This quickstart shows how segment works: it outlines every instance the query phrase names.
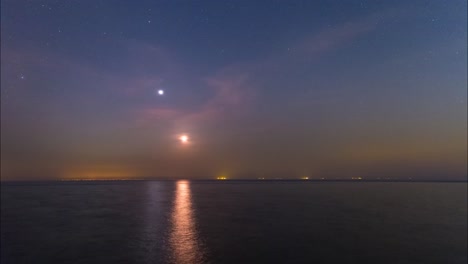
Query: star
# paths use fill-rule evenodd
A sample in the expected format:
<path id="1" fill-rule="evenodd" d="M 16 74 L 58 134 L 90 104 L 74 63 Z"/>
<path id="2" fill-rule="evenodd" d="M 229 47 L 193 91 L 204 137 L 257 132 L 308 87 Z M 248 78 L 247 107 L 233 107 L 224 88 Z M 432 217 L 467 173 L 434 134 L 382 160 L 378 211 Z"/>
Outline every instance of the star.
<path id="1" fill-rule="evenodd" d="M 164 90 L 160 89 L 159 91 L 158 89 L 158 94 L 160 95 L 164 95 Z"/>

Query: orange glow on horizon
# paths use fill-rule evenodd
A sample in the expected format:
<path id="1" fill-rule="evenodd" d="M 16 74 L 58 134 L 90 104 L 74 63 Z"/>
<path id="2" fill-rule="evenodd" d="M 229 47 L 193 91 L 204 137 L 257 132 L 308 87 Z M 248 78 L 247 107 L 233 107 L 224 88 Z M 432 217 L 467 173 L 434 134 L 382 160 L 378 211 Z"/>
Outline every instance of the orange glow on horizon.
<path id="1" fill-rule="evenodd" d="M 63 173 L 61 179 L 64 180 L 99 180 L 130 179 L 135 178 L 136 173 L 129 170 L 113 168 L 114 169 L 108 168 L 101 168 L 97 169 L 74 169 L 67 172 Z"/>

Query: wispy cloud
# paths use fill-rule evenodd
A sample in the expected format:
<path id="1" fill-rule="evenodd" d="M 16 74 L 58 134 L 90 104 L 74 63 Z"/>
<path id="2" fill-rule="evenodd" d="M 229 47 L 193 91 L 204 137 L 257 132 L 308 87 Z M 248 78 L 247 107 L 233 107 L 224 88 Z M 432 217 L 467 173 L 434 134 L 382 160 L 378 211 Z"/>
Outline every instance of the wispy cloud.
<path id="1" fill-rule="evenodd" d="M 260 90 L 264 88 L 265 82 L 262 78 L 266 76 L 270 79 L 275 77 L 277 70 L 287 71 L 287 67 L 322 54 L 332 51 L 360 36 L 376 29 L 380 15 L 373 15 L 365 19 L 346 23 L 332 27 L 325 28 L 321 31 L 305 36 L 301 39 L 290 44 L 291 49 L 280 52 L 275 52 L 264 58 L 227 66 L 212 76 L 206 77 L 203 81 L 206 87 L 214 92 L 202 105 L 190 110 L 181 110 L 177 108 L 159 107 L 152 107 L 141 110 L 141 120 L 155 120 L 166 119 L 175 122 L 178 127 L 191 126 L 198 123 L 215 121 L 219 119 L 226 119 L 248 109 L 249 104 Z"/>
<path id="2" fill-rule="evenodd" d="M 201 105 L 192 110 L 183 110 L 173 107 L 151 107 L 144 109 L 140 112 L 140 121 L 154 121 L 163 119 L 167 120 L 174 121 L 176 126 L 181 128 L 193 126 L 195 124 L 214 121 L 220 118 L 226 118 L 242 111 L 253 96 L 252 90 L 248 89 L 248 75 L 229 75 L 209 77 L 204 80 L 207 87 L 211 88 L 213 95 Z"/>
<path id="3" fill-rule="evenodd" d="M 299 52 L 305 55 L 320 54 L 336 48 L 358 37 L 376 29 L 379 20 L 378 16 L 372 16 L 363 20 L 352 22 L 348 22 L 338 26 L 327 28 L 317 34 L 314 34 L 306 37 L 300 42 L 296 46 Z"/>
<path id="4" fill-rule="evenodd" d="M 165 120 L 173 122 L 176 127 L 194 126 L 199 123 L 214 122 L 220 119 L 226 119 L 240 114 L 248 110 L 255 97 L 275 76 L 278 71 L 287 71 L 289 67 L 301 62 L 305 59 L 309 60 L 338 48 L 360 36 L 376 29 L 381 15 L 373 15 L 362 20 L 349 22 L 331 27 L 327 27 L 320 31 L 305 36 L 301 39 L 289 44 L 290 50 L 285 49 L 281 52 L 274 52 L 266 57 L 227 66 L 212 74 L 197 80 L 210 96 L 198 104 L 188 107 L 172 106 L 168 104 L 158 106 L 138 105 L 137 114 L 137 121 L 142 124 L 146 122 L 151 123 L 158 120 Z M 108 69 L 102 66 L 98 67 L 79 60 L 66 60 L 58 56 L 43 52 L 29 51 L 7 50 L 2 57 L 2 62 L 7 59 L 12 68 L 6 72 L 9 74 L 18 74 L 23 64 L 32 67 L 41 68 L 45 71 L 71 75 L 76 79 L 114 95 L 119 95 L 130 100 L 135 100 L 146 97 L 164 84 L 165 80 L 191 79 L 187 65 L 177 58 L 173 52 L 160 46 L 134 40 L 120 41 L 122 52 L 120 60 L 123 65 L 114 69 Z"/>

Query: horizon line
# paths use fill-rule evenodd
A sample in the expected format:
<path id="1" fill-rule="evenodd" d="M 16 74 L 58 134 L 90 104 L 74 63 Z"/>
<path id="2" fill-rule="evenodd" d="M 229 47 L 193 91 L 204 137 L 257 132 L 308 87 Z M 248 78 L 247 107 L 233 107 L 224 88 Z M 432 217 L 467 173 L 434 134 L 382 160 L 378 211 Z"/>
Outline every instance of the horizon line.
<path id="1" fill-rule="evenodd" d="M 468 179 L 301 179 L 295 178 L 289 179 L 285 178 L 259 179 L 239 178 L 231 179 L 216 179 L 210 178 L 198 179 L 176 178 L 143 178 L 133 179 L 129 178 L 121 179 L 115 178 L 117 179 L 39 179 L 31 180 L 33 179 L 17 180 L 1 180 L 0 178 L 0 183 L 31 183 L 64 182 L 119 182 L 117 181 L 126 182 L 153 181 L 202 181 L 225 182 L 247 181 L 258 182 L 278 182 L 282 181 L 307 182 L 416 182 L 468 182 Z"/>

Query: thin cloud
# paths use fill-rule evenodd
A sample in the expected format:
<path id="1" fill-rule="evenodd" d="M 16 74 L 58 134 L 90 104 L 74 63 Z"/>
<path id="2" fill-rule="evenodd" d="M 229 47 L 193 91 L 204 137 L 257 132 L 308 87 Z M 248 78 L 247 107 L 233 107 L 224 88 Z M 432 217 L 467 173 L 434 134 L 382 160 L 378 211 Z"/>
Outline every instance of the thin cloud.
<path id="1" fill-rule="evenodd" d="M 151 107 L 141 111 L 142 117 L 138 120 L 166 119 L 175 122 L 177 127 L 193 126 L 201 122 L 212 122 L 221 119 L 226 119 L 241 112 L 246 110 L 260 89 L 265 88 L 265 75 L 270 79 L 275 76 L 275 72 L 300 62 L 305 59 L 332 51 L 353 40 L 376 29 L 379 21 L 383 16 L 379 14 L 374 14 L 362 20 L 345 23 L 334 27 L 328 27 L 321 31 L 304 37 L 299 41 L 290 44 L 294 52 L 273 53 L 265 58 L 243 63 L 228 66 L 220 70 L 216 75 L 205 78 L 205 85 L 214 91 L 213 95 L 204 103 L 193 110 L 180 111 L 175 108 L 159 107 Z"/>

